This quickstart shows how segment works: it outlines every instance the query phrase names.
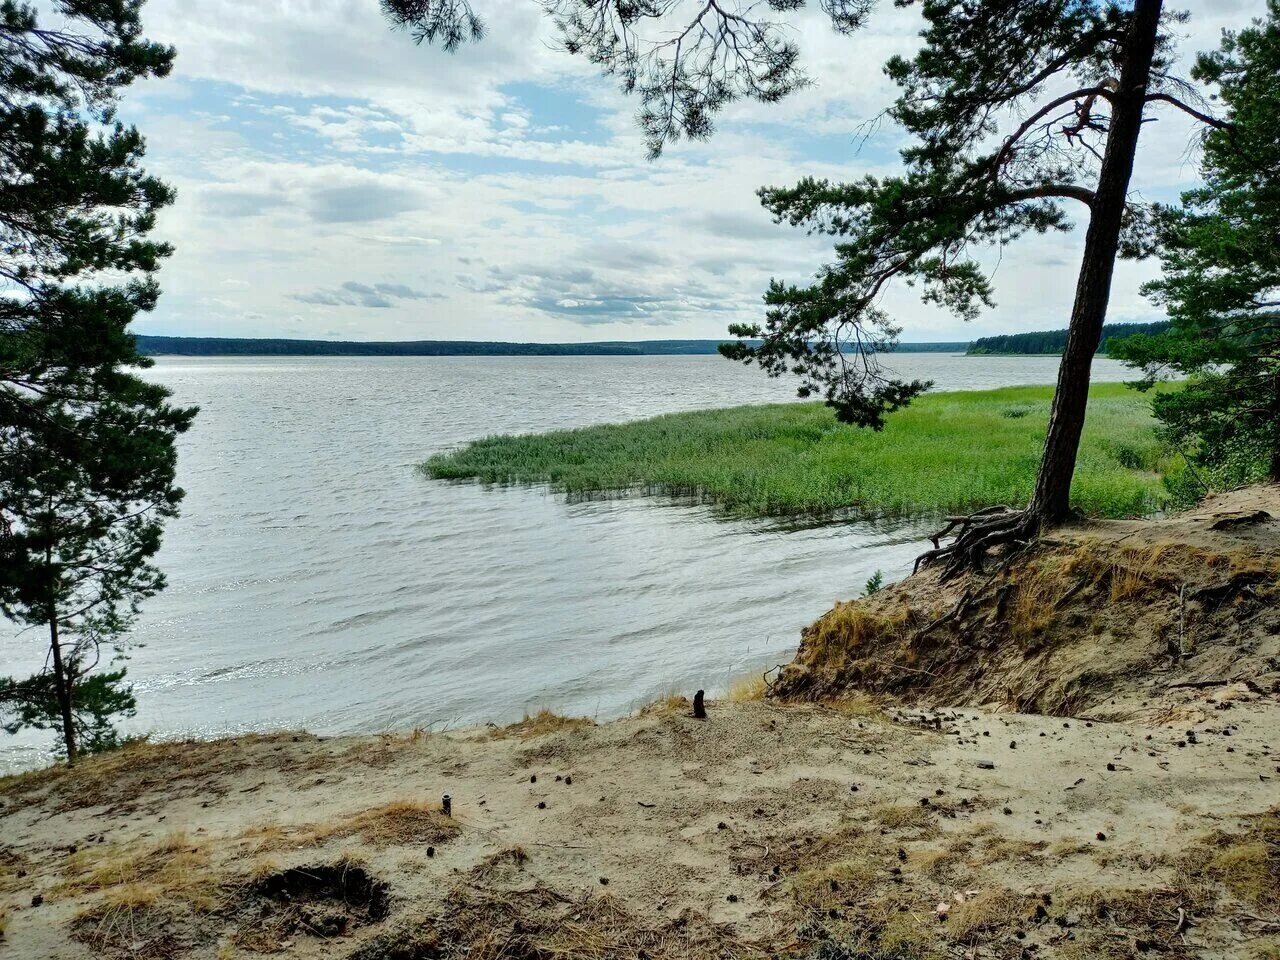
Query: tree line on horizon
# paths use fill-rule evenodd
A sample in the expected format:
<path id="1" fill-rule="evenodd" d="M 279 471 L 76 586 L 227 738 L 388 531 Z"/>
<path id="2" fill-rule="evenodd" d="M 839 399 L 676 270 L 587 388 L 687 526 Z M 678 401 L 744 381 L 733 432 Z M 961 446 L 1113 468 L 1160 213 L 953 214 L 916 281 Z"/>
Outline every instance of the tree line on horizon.
<path id="1" fill-rule="evenodd" d="M 968 355 L 992 355 L 1025 354 L 1056 355 L 1064 352 L 1069 330 L 1062 329 L 982 337 L 975 340 L 970 344 L 967 351 Z M 1096 353 L 1107 354 L 1113 342 L 1137 334 L 1150 335 L 1162 333 L 1169 328 L 1168 320 L 1148 323 L 1120 323 L 1103 325 Z"/>
<path id="2" fill-rule="evenodd" d="M 709 339 L 628 341 L 604 341 L 581 343 L 551 343 L 449 340 L 427 341 L 337 341 L 273 338 L 174 337 L 139 334 L 136 339 L 140 354 L 147 356 L 416 356 L 663 356 L 716 355 L 725 340 Z M 894 352 L 961 352 L 969 346 L 969 341 L 898 343 L 891 345 Z"/>

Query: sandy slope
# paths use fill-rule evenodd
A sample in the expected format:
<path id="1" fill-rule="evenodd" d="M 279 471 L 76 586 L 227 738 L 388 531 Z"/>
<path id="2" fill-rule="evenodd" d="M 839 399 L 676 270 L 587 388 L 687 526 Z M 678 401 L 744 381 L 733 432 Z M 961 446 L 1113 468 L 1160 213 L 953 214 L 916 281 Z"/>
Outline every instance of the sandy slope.
<path id="1" fill-rule="evenodd" d="M 1015 955 L 1037 943 L 1042 954 L 1095 940 L 1110 951 L 1149 938 L 1189 953 L 1212 946 L 1212 956 L 1248 956 L 1244 945 L 1277 921 L 1234 901 L 1204 908 L 1176 862 L 1209 833 L 1246 828 L 1243 817 L 1280 804 L 1280 714 L 1274 701 L 1238 688 L 1204 693 L 1202 720 L 1151 727 L 963 711 L 890 716 L 757 702 L 713 704 L 706 722 L 673 707 L 603 726 L 493 739 L 486 734 L 324 739 L 285 735 L 143 750 L 131 761 L 118 757 L 99 782 L 80 775 L 8 784 L 0 823 L 10 874 L 3 882 L 10 914 L 3 954 L 15 957 L 246 955 L 267 917 L 286 908 L 245 879 L 255 871 L 333 864 L 352 852 L 389 888 L 390 914 L 368 923 L 353 914 L 342 932 L 308 915 L 257 943 L 300 957 L 345 956 L 364 945 L 434 936 L 466 907 L 484 916 L 447 942 L 471 937 L 472 956 L 550 956 L 510 946 L 513 930 L 559 929 L 586 904 L 607 896 L 621 908 L 601 937 L 629 943 L 643 932 L 671 942 L 648 955 L 740 955 L 821 941 L 817 931 L 796 931 L 838 909 L 858 918 L 870 907 L 846 908 L 827 879 L 865 874 L 893 903 L 906 932 L 942 950 L 984 943 L 987 956 Z M 457 836 L 441 839 L 434 819 L 417 832 L 433 844 L 359 835 L 316 841 L 314 824 L 333 825 L 394 800 L 434 801 L 451 794 Z M 178 893 L 116 898 L 127 907 L 74 925 L 76 915 L 109 899 L 118 882 L 88 892 L 74 881 L 121 857 L 147 861 L 155 847 L 197 851 L 177 872 L 207 876 L 214 887 L 196 891 L 193 921 L 182 885 L 130 862 L 108 879 L 180 888 Z M 938 916 L 937 904 L 956 897 L 1013 911 L 972 932 Z M 1153 918 L 1125 925 L 1097 918 L 1092 891 L 1124 898 L 1134 889 Z M 1198 924 L 1175 935 L 1180 905 Z M 484 904 L 487 894 L 513 890 L 509 903 Z M 508 952 L 483 950 L 494 931 Z"/>
<path id="2" fill-rule="evenodd" d="M 1280 486 L 1269 485 L 1220 494 L 1189 513 L 1160 520 L 1100 521 L 1057 531 L 1037 545 L 985 570 L 946 580 L 929 568 L 864 600 L 838 604 L 805 630 L 796 659 L 781 672 L 775 691 L 791 699 L 825 699 L 855 689 L 952 705 L 984 705 L 1035 713 L 1094 716 L 1114 720 L 1177 716 L 1186 691 L 1242 680 L 1268 690 L 1280 688 Z"/>

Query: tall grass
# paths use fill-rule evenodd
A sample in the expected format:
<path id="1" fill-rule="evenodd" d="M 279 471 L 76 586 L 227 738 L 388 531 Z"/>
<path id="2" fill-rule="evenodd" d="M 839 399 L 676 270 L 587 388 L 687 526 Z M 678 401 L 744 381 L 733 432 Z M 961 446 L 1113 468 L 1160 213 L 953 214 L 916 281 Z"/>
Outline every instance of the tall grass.
<path id="1" fill-rule="evenodd" d="M 648 420 L 531 435 L 490 437 L 429 459 L 421 468 L 430 477 L 499 483 L 546 482 L 572 494 L 599 494 L 639 488 L 707 498 L 730 512 L 743 515 L 821 514 L 854 508 L 879 515 L 916 515 L 973 509 L 998 503 L 1019 504 L 1028 500 L 1046 430 L 1052 387 L 1032 386 L 983 391 L 929 394 L 891 417 L 882 433 L 837 424 L 830 409 L 816 403 L 750 406 L 659 416 Z M 1151 512 L 1165 501 L 1161 475 L 1175 467 L 1172 453 L 1155 436 L 1148 398 L 1119 384 L 1094 385 L 1073 491 L 1074 504 L 1089 515 L 1114 517 Z"/>

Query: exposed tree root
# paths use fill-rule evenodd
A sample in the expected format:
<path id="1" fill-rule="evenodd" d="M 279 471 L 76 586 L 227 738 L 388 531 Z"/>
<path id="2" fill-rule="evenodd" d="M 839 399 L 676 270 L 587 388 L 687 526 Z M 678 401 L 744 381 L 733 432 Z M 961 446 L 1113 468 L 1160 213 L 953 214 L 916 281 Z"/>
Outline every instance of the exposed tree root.
<path id="1" fill-rule="evenodd" d="M 1041 525 L 1037 516 L 1027 510 L 1015 510 L 1002 505 L 988 508 L 966 516 L 949 517 L 946 526 L 930 538 L 935 548 L 916 558 L 913 573 L 938 562 L 946 562 L 941 576 L 944 582 L 968 571 L 982 571 L 986 555 L 996 548 L 1004 546 L 1025 546 L 1037 537 Z M 944 547 L 941 542 L 943 538 L 954 534 L 954 540 Z"/>
<path id="2" fill-rule="evenodd" d="M 1030 544 L 1021 549 L 1011 552 L 1004 557 L 1000 565 L 982 584 L 966 588 L 956 603 L 946 612 L 917 631 L 912 642 L 918 642 L 940 627 L 952 621 L 964 619 L 981 606 L 994 597 L 997 605 L 998 616 L 1003 617 L 1003 608 L 1011 588 L 1008 583 L 993 587 L 1002 574 L 1006 570 L 1020 558 L 1028 555 Z"/>

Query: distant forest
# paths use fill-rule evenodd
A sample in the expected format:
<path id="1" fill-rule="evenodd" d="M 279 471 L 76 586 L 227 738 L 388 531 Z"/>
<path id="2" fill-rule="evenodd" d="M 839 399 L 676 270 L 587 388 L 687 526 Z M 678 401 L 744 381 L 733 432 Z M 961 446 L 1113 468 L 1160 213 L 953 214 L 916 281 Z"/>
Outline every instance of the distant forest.
<path id="1" fill-rule="evenodd" d="M 1061 354 L 1065 347 L 1067 329 L 1051 331 L 1023 333 L 979 338 L 969 345 L 967 353 L 973 355 L 1030 354 Z M 1108 341 L 1121 339 L 1137 334 L 1155 334 L 1165 331 L 1169 325 L 1167 321 L 1151 323 L 1121 323 L 1104 325 L 1098 353 L 1107 353 Z"/>
<path id="2" fill-rule="evenodd" d="M 471 341 L 404 341 L 380 342 L 231 338 L 196 338 L 138 335 L 138 350 L 145 355 L 219 356 L 603 356 L 690 355 L 715 354 L 721 340 L 614 341 L 574 344 Z M 966 342 L 905 343 L 897 345 L 896 352 L 964 352 L 970 345 Z"/>

